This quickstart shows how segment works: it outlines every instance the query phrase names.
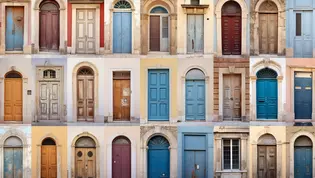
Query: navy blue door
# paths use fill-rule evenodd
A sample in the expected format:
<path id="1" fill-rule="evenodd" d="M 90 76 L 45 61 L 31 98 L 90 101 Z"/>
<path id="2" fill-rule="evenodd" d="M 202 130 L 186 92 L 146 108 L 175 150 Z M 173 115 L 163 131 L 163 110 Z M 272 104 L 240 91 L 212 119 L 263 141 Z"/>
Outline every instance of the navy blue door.
<path id="1" fill-rule="evenodd" d="M 156 136 L 152 138 L 151 138 L 148 144 L 149 149 L 148 150 L 148 178 L 169 178 L 170 176 L 170 158 L 169 147 L 169 143 L 164 137 L 160 136 Z"/>
<path id="2" fill-rule="evenodd" d="M 203 80 L 186 80 L 186 98 L 185 96 L 186 102 L 186 110 L 185 108 L 186 114 L 186 119 L 189 120 L 204 120 L 205 118 L 205 81 Z"/>
<path id="3" fill-rule="evenodd" d="M 131 19 L 131 12 L 114 12 L 113 19 L 113 52 L 116 53 L 131 53 L 131 37 L 132 35 L 131 30 L 132 32 L 131 27 L 132 22 Z"/>
<path id="4" fill-rule="evenodd" d="M 151 120 L 169 120 L 169 70 L 165 69 L 151 69 L 153 70 L 149 70 L 148 77 L 148 119 Z"/>
<path id="5" fill-rule="evenodd" d="M 6 25 L 5 38 L 6 51 L 12 51 L 14 50 L 18 51 L 22 51 L 23 49 L 23 41 L 24 21 L 24 8 L 22 7 L 6 7 Z"/>
<path id="6" fill-rule="evenodd" d="M 294 32 L 294 57 L 301 57 L 312 58 L 313 56 L 313 32 L 312 25 L 308 24 L 312 24 L 313 16 L 313 11 L 294 11 L 294 28 L 293 26 Z"/>
<path id="7" fill-rule="evenodd" d="M 295 119 L 311 119 L 312 117 L 312 73 L 295 72 L 294 87 L 294 105 Z"/>
<path id="8" fill-rule="evenodd" d="M 295 147 L 294 150 L 294 177 L 297 178 L 312 178 L 312 172 L 313 168 L 312 159 L 312 147 Z"/>

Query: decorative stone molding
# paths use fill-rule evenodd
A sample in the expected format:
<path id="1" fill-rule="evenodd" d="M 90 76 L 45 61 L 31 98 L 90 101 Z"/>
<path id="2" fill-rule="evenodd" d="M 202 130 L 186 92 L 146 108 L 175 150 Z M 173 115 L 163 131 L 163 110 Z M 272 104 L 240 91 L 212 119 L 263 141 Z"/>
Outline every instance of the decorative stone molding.
<path id="1" fill-rule="evenodd" d="M 209 5 L 194 5 L 186 4 L 182 4 L 181 7 L 182 7 L 185 14 L 206 14 L 209 8 Z"/>

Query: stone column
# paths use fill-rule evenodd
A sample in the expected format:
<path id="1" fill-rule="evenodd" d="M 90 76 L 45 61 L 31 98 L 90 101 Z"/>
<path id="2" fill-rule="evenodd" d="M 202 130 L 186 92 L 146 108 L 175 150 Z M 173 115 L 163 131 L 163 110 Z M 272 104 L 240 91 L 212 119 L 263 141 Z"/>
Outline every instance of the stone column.
<path id="1" fill-rule="evenodd" d="M 171 14 L 170 17 L 170 29 L 171 27 L 170 32 L 170 54 L 172 55 L 176 55 L 177 53 L 177 14 Z"/>
<path id="2" fill-rule="evenodd" d="M 141 51 L 140 53 L 144 55 L 148 54 L 148 21 L 149 15 L 147 14 L 141 14 Z"/>

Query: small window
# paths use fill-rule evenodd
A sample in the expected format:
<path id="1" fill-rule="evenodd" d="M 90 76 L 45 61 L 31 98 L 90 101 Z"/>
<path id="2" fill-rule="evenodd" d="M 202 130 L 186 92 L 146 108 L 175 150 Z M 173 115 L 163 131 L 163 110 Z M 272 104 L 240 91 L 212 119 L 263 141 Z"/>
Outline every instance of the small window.
<path id="1" fill-rule="evenodd" d="M 224 139 L 223 142 L 223 169 L 240 169 L 240 143 L 239 139 Z"/>
<path id="2" fill-rule="evenodd" d="M 43 77 L 46 78 L 56 78 L 56 71 L 52 70 L 45 70 L 43 73 Z"/>
<path id="3" fill-rule="evenodd" d="M 162 38 L 168 38 L 168 17 L 162 17 Z"/>
<path id="4" fill-rule="evenodd" d="M 199 0 L 191 0 L 191 5 L 199 5 L 200 1 L 199 3 Z"/>
<path id="5" fill-rule="evenodd" d="M 301 20 L 301 13 L 296 13 L 296 36 L 301 36 L 301 29 L 302 31 L 301 27 L 302 29 L 301 25 L 302 27 Z"/>
<path id="6" fill-rule="evenodd" d="M 118 1 L 114 6 L 114 8 L 122 9 L 126 9 L 131 8 L 131 7 L 130 3 L 124 0 L 120 1 Z"/>

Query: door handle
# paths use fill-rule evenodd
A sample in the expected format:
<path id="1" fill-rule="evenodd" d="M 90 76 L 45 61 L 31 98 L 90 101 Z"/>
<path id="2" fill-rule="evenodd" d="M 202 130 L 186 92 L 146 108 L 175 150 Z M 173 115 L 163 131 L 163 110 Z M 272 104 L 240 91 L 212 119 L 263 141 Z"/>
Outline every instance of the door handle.
<path id="1" fill-rule="evenodd" d="M 194 40 L 192 38 L 192 49 L 194 49 Z"/>

